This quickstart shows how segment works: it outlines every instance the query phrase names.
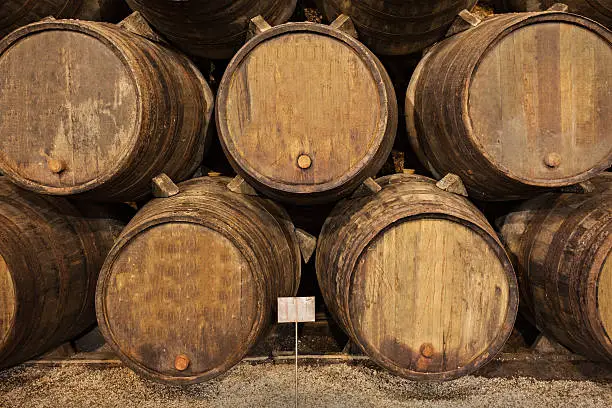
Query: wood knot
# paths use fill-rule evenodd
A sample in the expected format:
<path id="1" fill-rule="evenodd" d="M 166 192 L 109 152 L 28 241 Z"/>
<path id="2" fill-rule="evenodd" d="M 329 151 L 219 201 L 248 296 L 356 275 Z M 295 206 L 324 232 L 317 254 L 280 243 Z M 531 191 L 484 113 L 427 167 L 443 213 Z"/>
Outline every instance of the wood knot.
<path id="1" fill-rule="evenodd" d="M 50 158 L 49 160 L 48 158 L 48 167 L 50 171 L 56 174 L 59 174 L 66 170 L 66 164 L 64 160 Z"/>
<path id="2" fill-rule="evenodd" d="M 304 154 L 303 154 L 298 157 L 297 163 L 299 168 L 304 169 L 304 170 L 310 168 L 312 164 L 312 160 L 308 155 Z"/>
<path id="3" fill-rule="evenodd" d="M 545 157 L 544 161 L 546 165 L 547 166 L 551 168 L 557 168 L 561 163 L 561 157 L 558 153 L 554 152 L 552 152 Z"/>
<path id="4" fill-rule="evenodd" d="M 189 366 L 190 362 L 189 358 L 185 355 L 183 354 L 179 354 L 175 359 L 174 365 L 177 371 L 182 371 L 186 370 Z"/>
<path id="5" fill-rule="evenodd" d="M 430 358 L 433 356 L 434 352 L 434 348 L 432 344 L 430 343 L 425 343 L 421 345 L 420 350 L 421 355 L 426 358 Z"/>

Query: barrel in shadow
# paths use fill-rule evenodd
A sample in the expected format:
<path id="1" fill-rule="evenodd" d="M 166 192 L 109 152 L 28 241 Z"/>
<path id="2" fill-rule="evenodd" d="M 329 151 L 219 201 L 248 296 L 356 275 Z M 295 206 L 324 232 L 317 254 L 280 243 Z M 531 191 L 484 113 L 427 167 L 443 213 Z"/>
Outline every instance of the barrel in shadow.
<path id="1" fill-rule="evenodd" d="M 443 38 L 460 11 L 464 9 L 470 9 L 476 4 L 476 0 L 437 0 L 433 1 L 411 0 L 404 1 L 384 0 L 318 0 L 319 5 L 324 14 L 328 19 L 333 20 L 341 14 L 349 15 L 356 26 L 360 39 L 377 54 L 390 55 L 402 55 L 420 51 Z"/>
<path id="2" fill-rule="evenodd" d="M 41 196 L 19 188 L 8 181 L 6 177 L 0 177 L 0 369 L 13 366 L 45 352 L 75 337 L 95 324 L 94 297 L 98 274 L 106 256 L 125 224 L 124 220 L 131 214 L 123 209 L 107 209 L 94 204 L 84 206 L 72 204 L 64 198 Z"/>
<path id="3" fill-rule="evenodd" d="M 310 204 L 334 201 L 349 194 L 367 178 L 375 175 L 384 163 L 391 150 L 397 127 L 397 105 L 394 91 L 386 71 L 374 55 L 350 35 L 334 27 L 309 23 L 291 23 L 272 27 L 261 21 L 258 34 L 237 53 L 226 70 L 218 92 L 217 127 L 222 146 L 236 172 L 257 189 L 272 198 L 297 204 Z"/>
<path id="4" fill-rule="evenodd" d="M 339 203 L 326 222 L 319 238 L 316 261 L 318 279 L 328 308 L 356 345 L 379 365 L 397 375 L 416 380 L 447 380 L 471 373 L 489 361 L 499 352 L 512 330 L 518 303 L 518 290 L 512 265 L 495 233 L 482 214 L 464 197 L 438 189 L 434 180 L 420 176 L 394 175 L 375 180 L 383 189 L 368 196 L 348 199 Z"/>
<path id="5" fill-rule="evenodd" d="M 116 23 L 129 14 L 129 8 L 124 0 L 3 0 L 0 6 L 0 37 L 1 37 L 20 27 L 40 20 L 49 16 L 53 16 L 57 18 L 72 18 Z"/>
<path id="6" fill-rule="evenodd" d="M 118 26 L 74 20 L 58 20 L 32 24 L 15 31 L 0 41 L 0 108 L 2 112 L 0 123 L 0 171 L 20 186 L 39 193 L 57 195 L 76 195 L 80 197 L 105 201 L 134 201 L 148 197 L 152 178 L 163 172 L 178 182 L 190 177 L 200 164 L 209 137 L 207 133 L 214 102 L 212 93 L 199 71 L 188 59 L 162 44 Z"/>
<path id="7" fill-rule="evenodd" d="M 214 378 L 236 365 L 266 332 L 275 317 L 277 296 L 294 296 L 299 285 L 301 264 L 297 235 L 285 212 L 272 202 L 261 198 L 231 192 L 227 187 L 230 179 L 222 177 L 192 179 L 179 185 L 180 193 L 170 198 L 155 199 L 143 207 L 123 232 L 104 264 L 98 285 L 96 302 L 99 326 L 106 340 L 127 366 L 146 378 L 169 384 L 192 384 Z"/>
<path id="8" fill-rule="evenodd" d="M 260 14 L 273 25 L 284 23 L 290 18 L 296 6 L 296 0 L 210 0 L 188 1 L 164 0 L 127 0 L 133 9 L 142 13 L 149 22 L 173 44 L 188 54 L 194 56 L 215 59 L 230 59 L 246 40 L 250 19 Z"/>
<path id="9" fill-rule="evenodd" d="M 504 240 L 514 262 L 519 279 L 521 294 L 521 302 L 532 321 L 547 335 L 566 347 L 591 359 L 612 362 L 612 174 L 605 173 L 591 180 L 595 190 L 586 194 L 564 193 L 548 193 L 526 202 L 505 218 L 501 231 Z"/>
<path id="10" fill-rule="evenodd" d="M 612 2 L 609 0 L 564 0 L 560 3 L 567 4 L 569 12 L 579 14 L 599 22 L 609 28 L 612 28 Z M 526 12 L 524 11 L 535 12 L 545 10 L 559 2 L 554 0 L 497 0 L 499 6 L 504 10 L 514 12 Z"/>
<path id="11" fill-rule="evenodd" d="M 575 184 L 594 176 L 612 165 L 612 95 L 609 84 L 612 73 L 612 33 L 589 19 L 560 12 L 503 14 L 487 19 L 478 25 L 437 44 L 427 53 L 414 74 L 406 98 L 406 120 L 412 146 L 424 164 L 438 177 L 452 171 L 461 177 L 473 198 L 488 200 L 509 200 L 529 197 L 542 190 Z"/>

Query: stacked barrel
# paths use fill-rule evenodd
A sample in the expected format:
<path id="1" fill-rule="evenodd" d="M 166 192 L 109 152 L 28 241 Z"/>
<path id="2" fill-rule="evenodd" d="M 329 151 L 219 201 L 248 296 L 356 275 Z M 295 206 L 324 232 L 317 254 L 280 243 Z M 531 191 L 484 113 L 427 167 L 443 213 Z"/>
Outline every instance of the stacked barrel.
<path id="1" fill-rule="evenodd" d="M 330 24 L 290 21 L 297 1 L 126 1 L 136 12 L 118 24 L 60 19 L 78 16 L 88 2 L 46 1 L 49 11 L 36 2 L 14 1 L 0 9 L 1 27 L 14 27 L 48 15 L 56 16 L 18 28 L 0 40 L 0 173 L 0 322 L 0 368 L 17 364 L 75 336 L 94 323 L 94 302 L 99 326 L 108 344 L 127 366 L 146 378 L 169 384 L 191 384 L 212 379 L 233 367 L 266 335 L 275 318 L 277 298 L 297 295 L 303 265 L 316 249 L 315 272 L 327 308 L 353 344 L 384 369 L 414 380 L 447 380 L 472 373 L 495 357 L 511 334 L 521 298 L 523 312 L 549 337 L 589 358 L 612 360 L 612 301 L 610 177 L 602 173 L 612 165 L 612 32 L 556 3 L 551 10 L 488 16 L 484 21 L 469 12 L 476 1 L 319 1 L 319 8 Z M 408 88 L 398 92 L 382 61 L 423 52 Z M 413 150 L 425 169 L 423 176 L 404 170 L 378 177 L 394 146 Z M 484 201 L 528 200 L 503 219 L 500 236 L 477 206 Z M 284 206 L 313 215 L 332 205 L 317 239 L 294 225 Z M 233 178 L 206 170 L 216 158 L 207 153 L 211 145 L 228 160 Z M 210 65 L 225 68 L 215 96 L 208 83 Z M 140 209 L 130 221 L 119 205 L 126 201 Z M 407 126 L 397 126 L 401 108 Z"/>

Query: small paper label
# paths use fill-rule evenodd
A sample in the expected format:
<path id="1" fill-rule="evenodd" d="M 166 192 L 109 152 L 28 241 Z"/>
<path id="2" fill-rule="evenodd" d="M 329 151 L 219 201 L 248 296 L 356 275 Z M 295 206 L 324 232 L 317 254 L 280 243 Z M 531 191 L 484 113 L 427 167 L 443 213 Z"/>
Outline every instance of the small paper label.
<path id="1" fill-rule="evenodd" d="M 315 322 L 315 297 L 282 297 L 278 299 L 278 323 L 310 322 Z"/>

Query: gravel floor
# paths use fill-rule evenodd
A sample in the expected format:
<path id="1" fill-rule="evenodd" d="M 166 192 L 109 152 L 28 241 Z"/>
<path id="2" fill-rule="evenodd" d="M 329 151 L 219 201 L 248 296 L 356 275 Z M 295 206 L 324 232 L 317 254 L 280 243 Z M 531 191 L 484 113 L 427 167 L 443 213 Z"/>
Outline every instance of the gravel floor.
<path id="1" fill-rule="evenodd" d="M 141 379 L 126 368 L 109 368 L 99 369 L 82 366 L 48 367 L 18 367 L 0 374 L 0 408 L 25 407 L 29 408 L 48 407 L 77 408 L 112 407 L 164 408 L 183 407 L 287 407 L 294 405 L 293 382 L 293 367 L 289 365 L 259 364 L 254 366 L 242 364 L 220 378 L 209 383 L 183 388 L 163 386 Z M 337 364 L 315 367 L 307 366 L 300 369 L 301 386 L 300 407 L 535 407 L 612 408 L 612 385 L 585 381 L 538 381 L 528 378 L 506 379 L 488 379 L 480 377 L 466 377 L 452 382 L 431 384 L 406 381 L 383 372 L 364 367 Z"/>

